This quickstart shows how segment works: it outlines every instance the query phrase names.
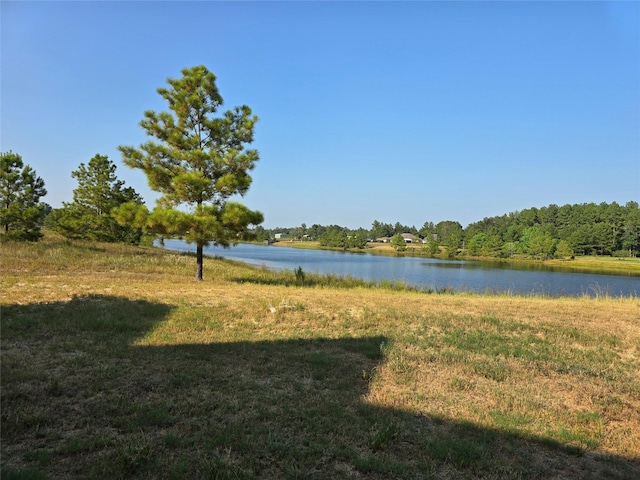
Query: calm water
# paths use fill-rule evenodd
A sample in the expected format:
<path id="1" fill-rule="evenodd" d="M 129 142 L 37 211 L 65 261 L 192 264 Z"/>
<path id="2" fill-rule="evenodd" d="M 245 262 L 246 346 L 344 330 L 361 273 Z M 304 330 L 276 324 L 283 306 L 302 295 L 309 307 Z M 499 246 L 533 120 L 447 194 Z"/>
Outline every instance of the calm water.
<path id="1" fill-rule="evenodd" d="M 640 296 L 640 276 L 609 275 L 560 271 L 539 265 L 531 267 L 500 263 L 430 259 L 426 258 L 381 256 L 369 254 L 318 250 L 311 250 L 247 244 L 242 244 L 228 249 L 213 247 L 205 248 L 204 253 L 241 261 L 254 266 L 262 266 L 275 270 L 294 270 L 300 266 L 305 272 L 355 277 L 371 281 L 401 281 L 414 286 L 437 289 L 446 288 L 478 292 L 509 292 L 521 294 L 543 294 L 552 296 L 569 295 L 581 295 Z M 195 252 L 195 246 L 186 244 L 183 240 L 165 240 L 165 249 Z"/>

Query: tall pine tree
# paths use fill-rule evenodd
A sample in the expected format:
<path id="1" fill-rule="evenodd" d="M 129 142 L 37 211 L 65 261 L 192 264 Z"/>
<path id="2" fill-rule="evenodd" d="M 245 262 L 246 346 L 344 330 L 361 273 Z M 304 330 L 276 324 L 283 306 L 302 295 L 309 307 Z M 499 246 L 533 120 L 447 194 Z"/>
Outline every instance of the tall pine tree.
<path id="1" fill-rule="evenodd" d="M 169 87 L 156 90 L 168 104 L 169 112 L 146 111 L 140 125 L 155 140 L 142 144 L 139 149 L 129 146 L 119 146 L 125 165 L 140 169 L 146 174 L 150 187 L 162 194 L 157 205 L 150 213 L 145 207 L 126 205 L 118 209 L 120 222 L 142 226 L 148 232 L 185 236 L 185 240 L 196 245 L 196 279 L 203 280 L 203 248 L 211 243 L 227 247 L 249 236 L 248 226 L 262 223 L 263 215 L 229 199 L 235 195 L 245 195 L 251 183 L 250 173 L 259 157 L 257 150 L 245 148 L 253 141 L 253 133 L 257 118 L 248 106 L 235 107 L 218 117 L 213 116 L 224 103 L 215 84 L 216 76 L 203 66 L 182 69 L 182 79 L 168 79 Z"/>

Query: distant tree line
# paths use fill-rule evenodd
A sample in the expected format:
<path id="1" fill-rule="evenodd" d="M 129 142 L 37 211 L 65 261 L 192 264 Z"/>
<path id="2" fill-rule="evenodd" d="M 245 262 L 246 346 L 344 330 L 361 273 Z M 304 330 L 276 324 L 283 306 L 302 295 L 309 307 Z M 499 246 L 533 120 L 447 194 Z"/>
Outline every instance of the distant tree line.
<path id="1" fill-rule="evenodd" d="M 534 258 L 566 258 L 576 255 L 640 256 L 640 208 L 637 202 L 631 201 L 622 206 L 617 203 L 590 203 L 559 206 L 555 205 L 539 208 L 532 208 L 494 217 L 488 217 L 463 228 L 459 222 L 448 220 L 437 223 L 426 221 L 420 229 L 399 223 L 385 223 L 375 220 L 368 230 L 363 228 L 351 229 L 335 225 L 324 226 L 319 225 L 266 229 L 260 226 L 254 232 L 258 241 L 273 239 L 277 233 L 285 234 L 289 239 L 318 241 L 321 246 L 347 249 L 352 248 L 365 249 L 368 242 L 383 239 L 392 243 L 397 250 L 404 250 L 403 245 L 398 238 L 398 234 L 411 233 L 420 239 L 420 243 L 411 251 L 429 256 L 440 255 L 450 258 L 461 255 L 508 258 L 516 255 Z"/>
<path id="2" fill-rule="evenodd" d="M 558 206 L 553 204 L 543 208 L 532 208 L 500 216 L 487 218 L 469 225 L 465 230 L 466 247 L 471 255 L 506 256 L 517 254 L 524 254 L 536 257 L 562 257 L 574 255 L 590 255 L 637 256 L 640 252 L 640 209 L 637 202 L 631 201 L 622 206 L 617 203 L 590 203 Z"/>

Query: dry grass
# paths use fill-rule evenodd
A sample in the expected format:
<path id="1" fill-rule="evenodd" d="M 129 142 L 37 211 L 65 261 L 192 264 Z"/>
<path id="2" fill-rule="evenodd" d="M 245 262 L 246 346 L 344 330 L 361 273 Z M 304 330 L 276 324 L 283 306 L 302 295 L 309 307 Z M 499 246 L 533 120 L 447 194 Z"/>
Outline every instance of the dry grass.
<path id="1" fill-rule="evenodd" d="M 195 258 L 153 249 L 68 242 L 49 235 L 39 245 L 6 244 L 2 246 L 2 471 L 5 478 L 627 478 L 640 476 L 640 302 L 636 299 L 559 299 L 459 294 L 434 295 L 366 286 L 322 286 L 322 282 L 297 283 L 292 273 L 277 274 L 218 259 L 205 261 L 205 282 L 194 281 Z"/>
<path id="2" fill-rule="evenodd" d="M 573 260 L 549 260 L 544 262 L 545 264 L 556 267 L 569 267 L 576 270 L 591 271 L 602 271 L 610 273 L 639 275 L 640 269 L 640 258 L 622 258 L 602 256 L 580 256 Z"/>

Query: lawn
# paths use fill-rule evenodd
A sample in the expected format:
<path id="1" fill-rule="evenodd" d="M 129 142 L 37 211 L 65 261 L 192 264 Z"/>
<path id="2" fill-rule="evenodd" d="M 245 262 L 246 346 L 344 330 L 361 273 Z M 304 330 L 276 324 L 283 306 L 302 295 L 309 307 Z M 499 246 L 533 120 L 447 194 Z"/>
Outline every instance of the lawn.
<path id="1" fill-rule="evenodd" d="M 1 251 L 1 458 L 3 479 L 76 478 L 291 478 L 333 479 L 444 478 L 640 478 L 640 301 L 636 299 L 545 298 L 462 294 L 430 294 L 339 279 L 271 272 L 220 259 L 205 259 L 204 282 L 196 282 L 194 257 L 151 248 L 71 242 L 49 234 L 39 244 L 3 244 Z"/>

